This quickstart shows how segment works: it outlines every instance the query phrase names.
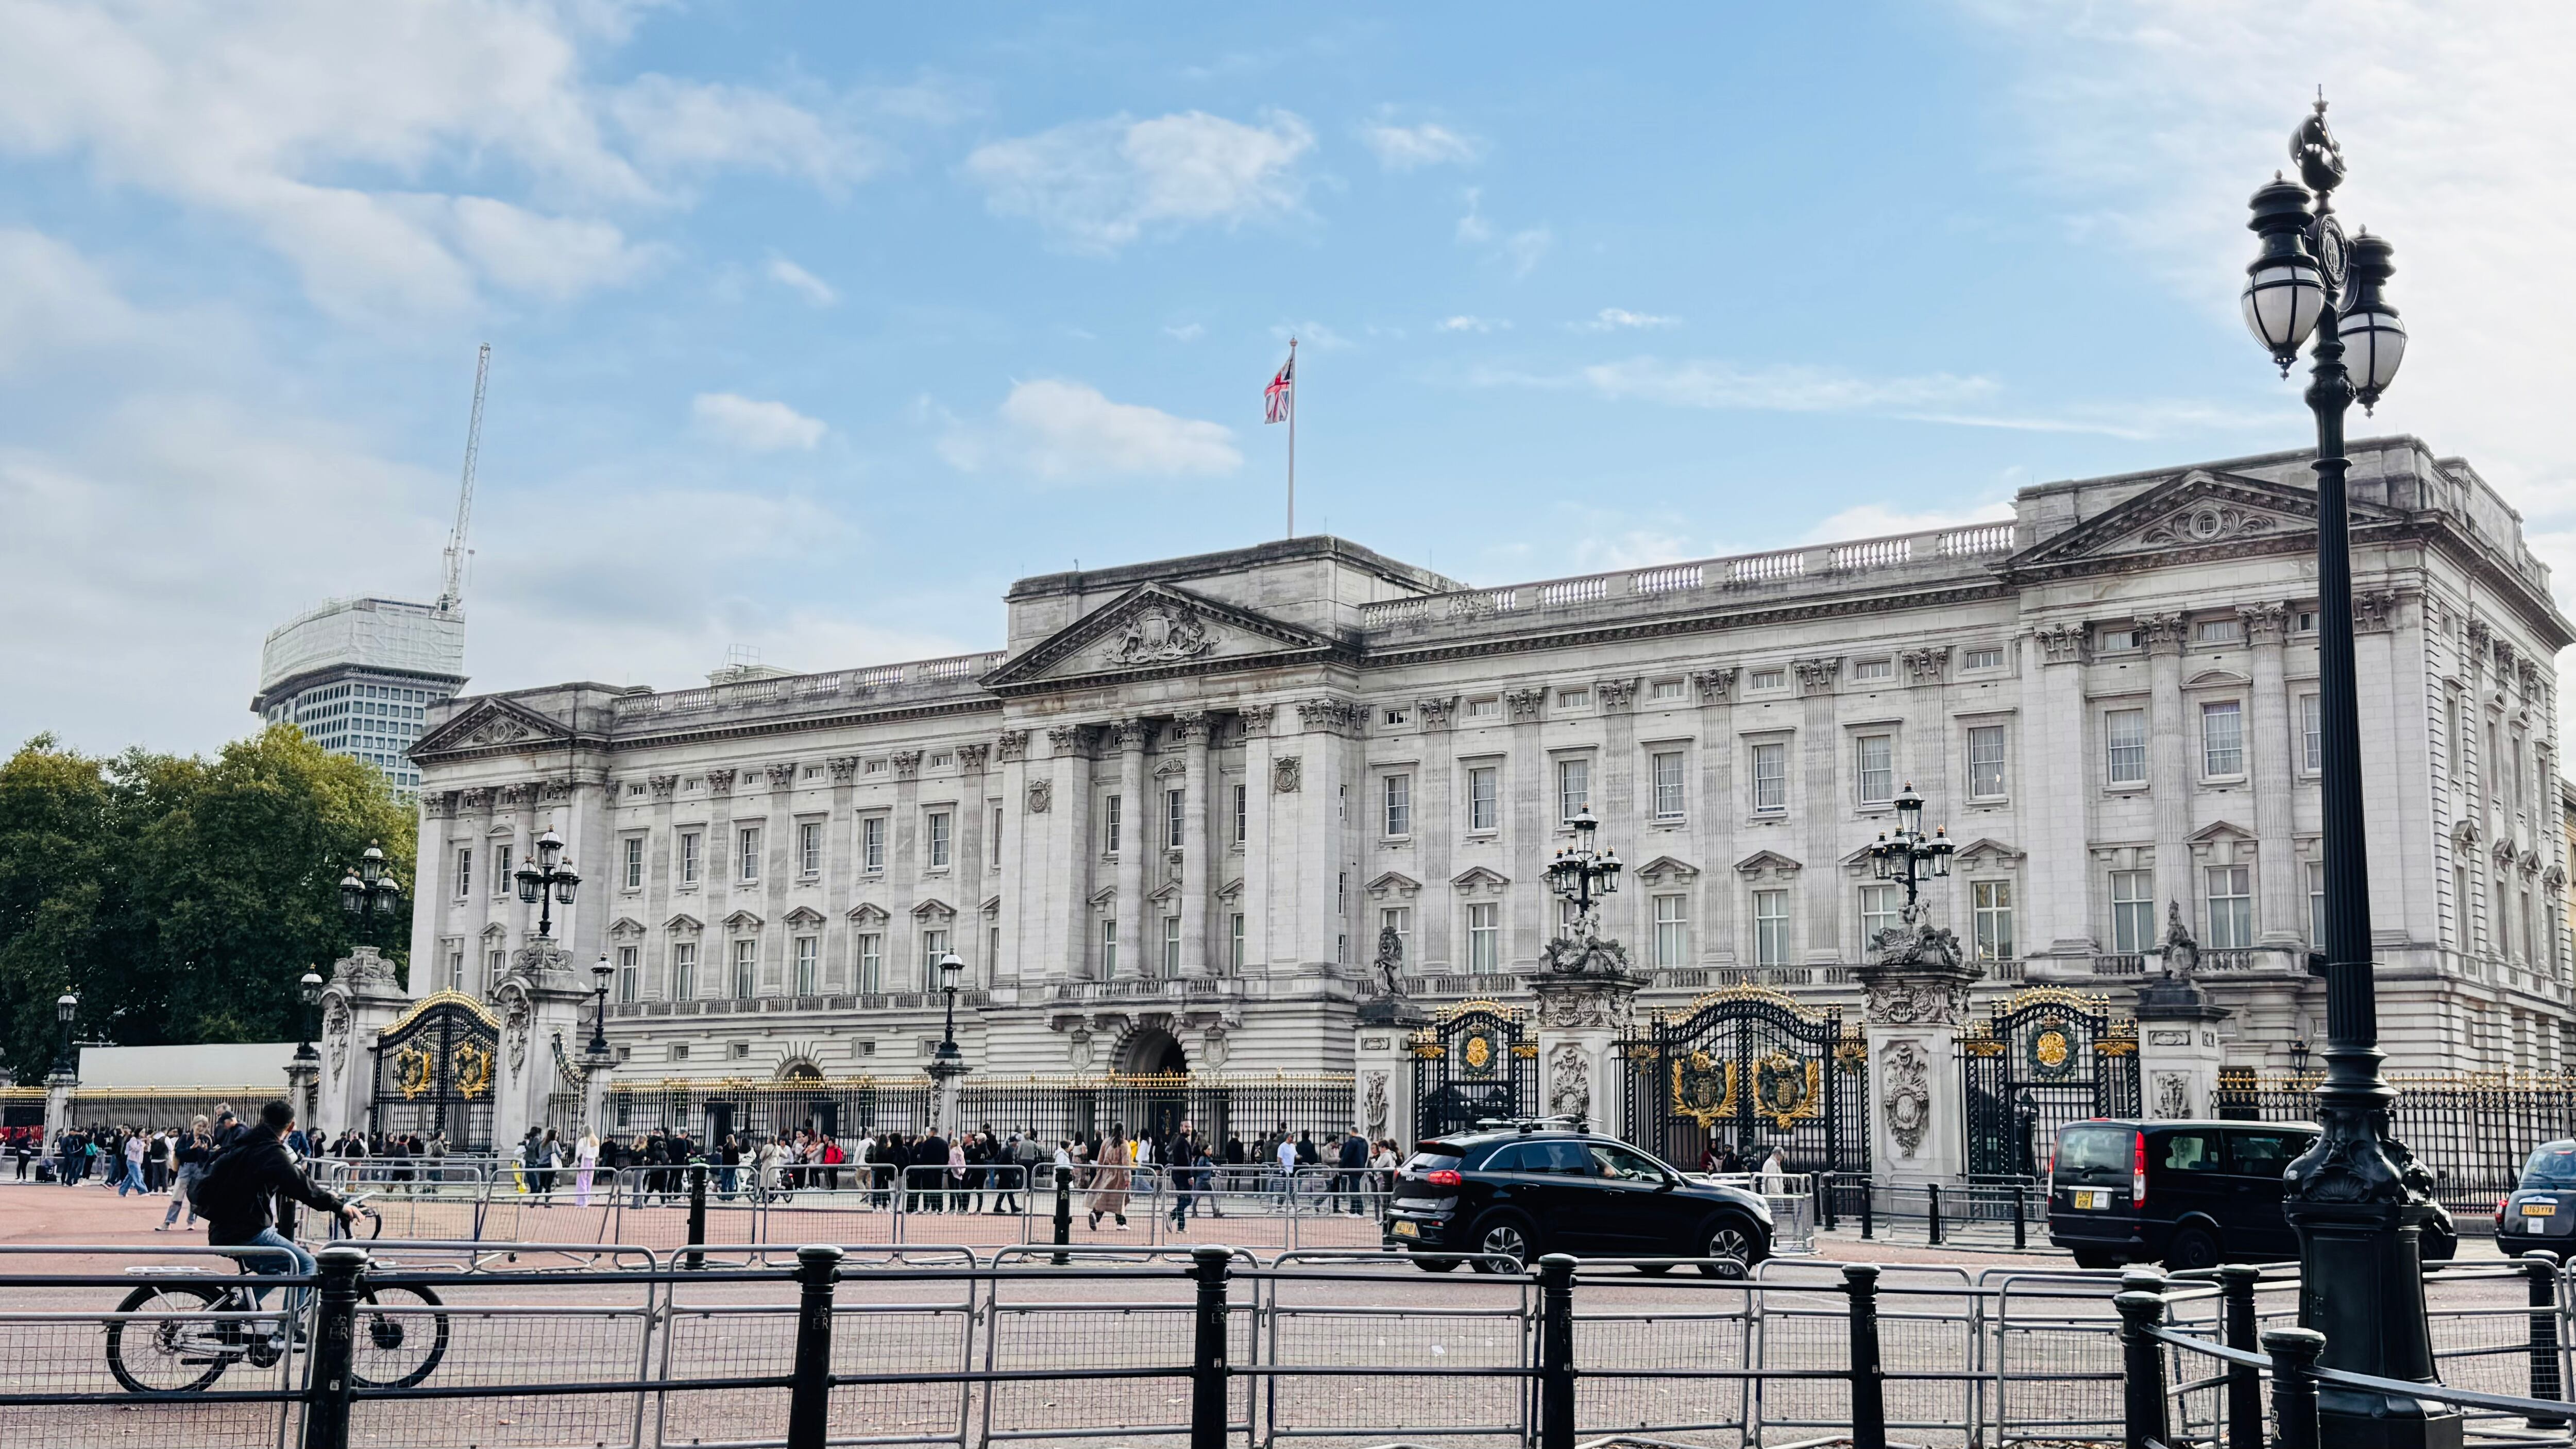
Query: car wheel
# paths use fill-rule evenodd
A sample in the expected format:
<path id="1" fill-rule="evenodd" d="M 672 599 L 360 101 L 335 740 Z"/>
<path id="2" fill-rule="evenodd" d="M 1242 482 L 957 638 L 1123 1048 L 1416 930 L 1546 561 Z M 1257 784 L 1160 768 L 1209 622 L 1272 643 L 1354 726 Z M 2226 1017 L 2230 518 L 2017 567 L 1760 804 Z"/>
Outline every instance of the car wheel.
<path id="1" fill-rule="evenodd" d="M 1729 1214 L 1722 1214 L 1709 1222 L 1692 1246 L 1692 1255 L 1709 1260 L 1700 1263 L 1700 1271 L 1707 1276 L 1732 1279 L 1745 1278 L 1761 1256 L 1758 1233 L 1742 1218 Z"/>
<path id="2" fill-rule="evenodd" d="M 2092 1270 L 2110 1269 L 2121 1265 L 2122 1260 L 2115 1255 L 2095 1250 L 2079 1250 L 2072 1251 L 2074 1262 L 2079 1269 Z"/>
<path id="3" fill-rule="evenodd" d="M 2163 1263 L 2169 1271 L 2180 1271 L 2211 1268 L 2220 1261 L 2219 1243 L 2209 1232 L 2199 1227 L 2184 1227 L 2177 1230 L 2168 1245 Z"/>
<path id="4" fill-rule="evenodd" d="M 1525 1217 L 1509 1212 L 1492 1215 L 1478 1223 L 1474 1235 L 1476 1258 L 1472 1260 L 1475 1270 L 1481 1272 L 1521 1271 L 1537 1257 L 1534 1226 Z M 1511 1266 L 1503 1267 L 1501 1262 L 1508 1262 Z"/>

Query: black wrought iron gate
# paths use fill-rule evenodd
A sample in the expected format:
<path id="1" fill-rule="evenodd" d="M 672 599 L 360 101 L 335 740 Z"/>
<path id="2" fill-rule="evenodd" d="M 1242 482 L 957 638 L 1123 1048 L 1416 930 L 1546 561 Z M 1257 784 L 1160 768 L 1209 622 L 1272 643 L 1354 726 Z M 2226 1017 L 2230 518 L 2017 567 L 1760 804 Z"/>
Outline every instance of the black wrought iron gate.
<path id="1" fill-rule="evenodd" d="M 370 1121 L 371 1132 L 422 1135 L 443 1132 L 453 1148 L 483 1148 L 491 1145 L 499 1023 L 481 1004 L 458 993 L 442 992 L 422 1000 L 379 1037 Z"/>
<path id="2" fill-rule="evenodd" d="M 1534 1117 L 1537 1111 L 1537 1051 L 1520 1009 L 1488 1000 L 1468 1000 L 1443 1009 L 1412 1038 L 1417 1141 L 1472 1127 L 1480 1120 Z"/>
<path id="3" fill-rule="evenodd" d="M 2054 987 L 2034 987 L 1993 1004 L 1986 1020 L 1973 1023 L 1959 1041 L 1967 1169 L 1972 1174 L 2034 1174 L 2061 1125 L 2093 1117 L 2136 1117 L 2142 1110 L 2135 1022 L 2113 1014 L 2107 998 Z"/>
<path id="4" fill-rule="evenodd" d="M 1687 1171 L 1730 1155 L 1748 1171 L 1758 1166 L 1776 1146 L 1790 1171 L 1867 1172 L 1867 1046 L 1856 1036 L 1846 1036 L 1837 1009 L 1810 1009 L 1784 993 L 1756 986 L 1735 986 L 1710 993 L 1681 1011 L 1657 1014 L 1641 1034 L 1620 1044 L 1628 1066 L 1625 1121 L 1627 1139 Z"/>

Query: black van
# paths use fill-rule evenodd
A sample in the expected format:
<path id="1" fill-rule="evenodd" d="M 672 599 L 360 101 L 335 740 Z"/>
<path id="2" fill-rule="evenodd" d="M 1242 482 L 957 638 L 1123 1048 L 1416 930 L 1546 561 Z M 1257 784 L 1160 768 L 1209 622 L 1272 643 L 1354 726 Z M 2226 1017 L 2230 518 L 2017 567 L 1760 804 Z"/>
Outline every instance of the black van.
<path id="1" fill-rule="evenodd" d="M 2282 1261 L 2298 1257 L 2298 1241 L 2282 1210 L 2285 1167 L 2311 1145 L 2320 1130 L 2314 1124 L 2200 1120 L 2141 1121 L 2093 1118 L 2060 1128 L 2050 1163 L 2048 1198 L 2049 1229 L 2054 1245 L 2070 1250 L 2081 1268 L 2104 1268 L 2135 1261 L 2161 1260 L 2169 1269 L 2202 1268 L 2227 1260 Z M 2457 1250 L 2456 1229 L 2438 1206 L 2422 1233 L 2421 1256 L 2425 1262 L 2448 1261 Z"/>

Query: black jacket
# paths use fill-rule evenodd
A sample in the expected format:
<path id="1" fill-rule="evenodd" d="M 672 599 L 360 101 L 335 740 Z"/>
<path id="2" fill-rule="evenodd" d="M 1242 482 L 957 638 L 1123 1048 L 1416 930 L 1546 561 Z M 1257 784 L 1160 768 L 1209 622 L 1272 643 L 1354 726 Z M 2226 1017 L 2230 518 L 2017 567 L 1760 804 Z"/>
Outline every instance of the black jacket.
<path id="1" fill-rule="evenodd" d="M 327 1212 L 338 1212 L 343 1204 L 337 1196 L 315 1184 L 294 1163 L 277 1134 L 263 1125 L 248 1129 L 216 1158 L 196 1187 L 193 1205 L 209 1221 L 208 1242 L 217 1246 L 242 1244 L 275 1224 L 275 1201 L 281 1197 Z"/>

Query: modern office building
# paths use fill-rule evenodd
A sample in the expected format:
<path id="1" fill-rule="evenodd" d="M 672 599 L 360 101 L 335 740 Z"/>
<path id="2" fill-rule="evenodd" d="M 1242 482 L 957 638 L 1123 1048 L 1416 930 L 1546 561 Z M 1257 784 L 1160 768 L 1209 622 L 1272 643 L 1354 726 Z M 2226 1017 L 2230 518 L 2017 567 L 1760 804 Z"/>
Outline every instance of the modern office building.
<path id="1" fill-rule="evenodd" d="M 293 723 L 325 750 L 375 765 L 407 796 L 418 792 L 421 777 L 406 753 L 423 732 L 431 707 L 455 696 L 464 684 L 464 620 L 461 612 L 431 605 L 372 598 L 332 600 L 282 625 L 266 638 L 259 685 L 250 707 L 266 723 Z"/>

